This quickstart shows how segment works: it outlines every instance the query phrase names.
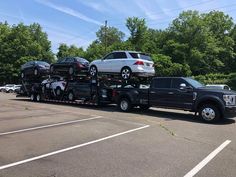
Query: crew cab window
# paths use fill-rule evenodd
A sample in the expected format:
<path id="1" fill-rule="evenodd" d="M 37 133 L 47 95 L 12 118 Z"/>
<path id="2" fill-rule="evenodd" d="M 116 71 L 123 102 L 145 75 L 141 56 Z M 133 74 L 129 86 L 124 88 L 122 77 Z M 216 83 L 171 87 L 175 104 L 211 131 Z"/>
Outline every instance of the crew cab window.
<path id="1" fill-rule="evenodd" d="M 152 82 L 154 82 L 152 87 L 161 89 L 168 88 L 168 89 L 171 88 L 171 78 L 158 78 L 160 79 L 156 79 Z"/>
<path id="2" fill-rule="evenodd" d="M 180 78 L 173 78 L 172 81 L 172 88 L 176 89 L 180 89 L 180 85 L 184 83 L 185 84 L 187 85 L 185 86 L 190 86 L 186 81 Z"/>

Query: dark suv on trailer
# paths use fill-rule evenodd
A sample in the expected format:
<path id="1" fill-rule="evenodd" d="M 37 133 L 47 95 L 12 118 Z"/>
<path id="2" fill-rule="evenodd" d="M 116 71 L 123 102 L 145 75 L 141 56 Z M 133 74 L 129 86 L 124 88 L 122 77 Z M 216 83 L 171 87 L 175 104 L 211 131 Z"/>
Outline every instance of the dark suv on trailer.
<path id="1" fill-rule="evenodd" d="M 166 108 L 179 109 L 199 113 L 199 115 L 204 121 L 209 122 L 214 122 L 218 120 L 222 117 L 236 116 L 236 92 L 227 90 L 217 89 L 206 87 L 197 81 L 191 78 L 177 77 L 170 77 L 160 78 L 156 77 L 158 78 L 153 78 L 150 84 L 150 88 L 146 89 L 136 88 L 121 88 L 115 89 L 115 98 L 116 102 L 119 106 L 122 111 L 127 111 L 134 106 L 140 106 L 140 108 L 147 109 L 151 106 Z"/>
<path id="2" fill-rule="evenodd" d="M 77 57 L 67 57 L 65 58 L 58 61 L 58 62 L 51 65 L 50 70 L 52 74 L 59 73 L 63 73 L 71 75 L 75 74 L 86 73 L 88 72 L 89 65 L 89 61 L 83 58 Z"/>

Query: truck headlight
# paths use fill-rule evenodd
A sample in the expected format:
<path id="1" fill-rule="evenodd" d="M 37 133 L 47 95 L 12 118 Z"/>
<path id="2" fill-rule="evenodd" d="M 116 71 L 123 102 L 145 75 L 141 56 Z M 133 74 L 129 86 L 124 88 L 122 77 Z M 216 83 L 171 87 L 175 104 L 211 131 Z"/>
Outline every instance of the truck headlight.
<path id="1" fill-rule="evenodd" d="M 226 104 L 226 106 L 231 106 L 235 105 L 236 102 L 235 101 L 236 95 L 223 95 L 223 98 Z"/>

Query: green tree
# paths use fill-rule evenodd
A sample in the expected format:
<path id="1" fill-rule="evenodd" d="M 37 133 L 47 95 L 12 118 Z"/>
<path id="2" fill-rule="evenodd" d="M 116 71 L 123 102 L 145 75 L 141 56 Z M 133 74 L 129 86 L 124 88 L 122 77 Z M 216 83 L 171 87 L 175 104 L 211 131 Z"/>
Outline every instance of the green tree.
<path id="1" fill-rule="evenodd" d="M 189 65 L 187 64 L 183 64 L 183 65 L 178 63 L 174 63 L 171 61 L 171 57 L 160 54 L 156 54 L 151 56 L 155 64 L 156 75 L 159 76 L 189 76 L 191 75 L 191 71 Z"/>
<path id="2" fill-rule="evenodd" d="M 43 31 L 39 24 L 33 24 L 28 26 L 21 23 L 20 24 L 11 26 L 6 23 L 0 23 L 0 44 L 1 42 L 0 49 L 0 82 L 18 82 L 18 75 L 20 70 L 20 66 L 26 62 L 30 60 L 35 60 L 33 59 L 41 60 L 51 62 L 55 59 L 51 50 L 51 43 L 47 38 L 47 34 Z"/>
<path id="3" fill-rule="evenodd" d="M 57 57 L 58 59 L 66 57 L 85 57 L 85 52 L 82 47 L 79 48 L 74 45 L 68 46 L 65 44 L 60 44 L 60 45 L 58 49 Z"/>
<path id="4" fill-rule="evenodd" d="M 126 22 L 126 25 L 130 32 L 131 37 L 130 35 L 129 39 L 134 47 L 136 51 L 142 51 L 145 41 L 146 43 L 147 31 L 148 28 L 147 28 L 145 19 L 140 19 L 136 17 L 132 17 L 134 18 L 128 18 Z"/>
<path id="5" fill-rule="evenodd" d="M 118 28 L 113 27 L 109 27 L 101 26 L 99 30 L 96 33 L 96 37 L 97 35 L 98 40 L 101 44 L 105 46 L 105 42 L 107 46 L 109 46 L 115 43 L 121 43 L 123 40 L 125 36 L 125 34 L 117 29 Z"/>

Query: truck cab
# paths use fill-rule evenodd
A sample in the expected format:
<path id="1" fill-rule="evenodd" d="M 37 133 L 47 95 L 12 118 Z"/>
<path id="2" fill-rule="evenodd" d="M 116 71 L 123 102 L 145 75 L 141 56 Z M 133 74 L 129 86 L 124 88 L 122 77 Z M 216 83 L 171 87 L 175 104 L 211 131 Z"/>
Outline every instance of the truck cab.
<path id="1" fill-rule="evenodd" d="M 127 111 L 133 107 L 138 106 L 143 109 L 146 109 L 152 106 L 155 107 L 175 109 L 179 109 L 193 112 L 198 113 L 200 118 L 206 122 L 214 122 L 218 121 L 221 117 L 232 117 L 236 115 L 236 92 L 233 91 L 211 88 L 205 86 L 199 82 L 191 78 L 181 77 L 157 77 L 152 79 L 150 84 L 150 88 L 144 89 L 118 89 L 116 95 L 116 101 L 122 111 Z"/>

